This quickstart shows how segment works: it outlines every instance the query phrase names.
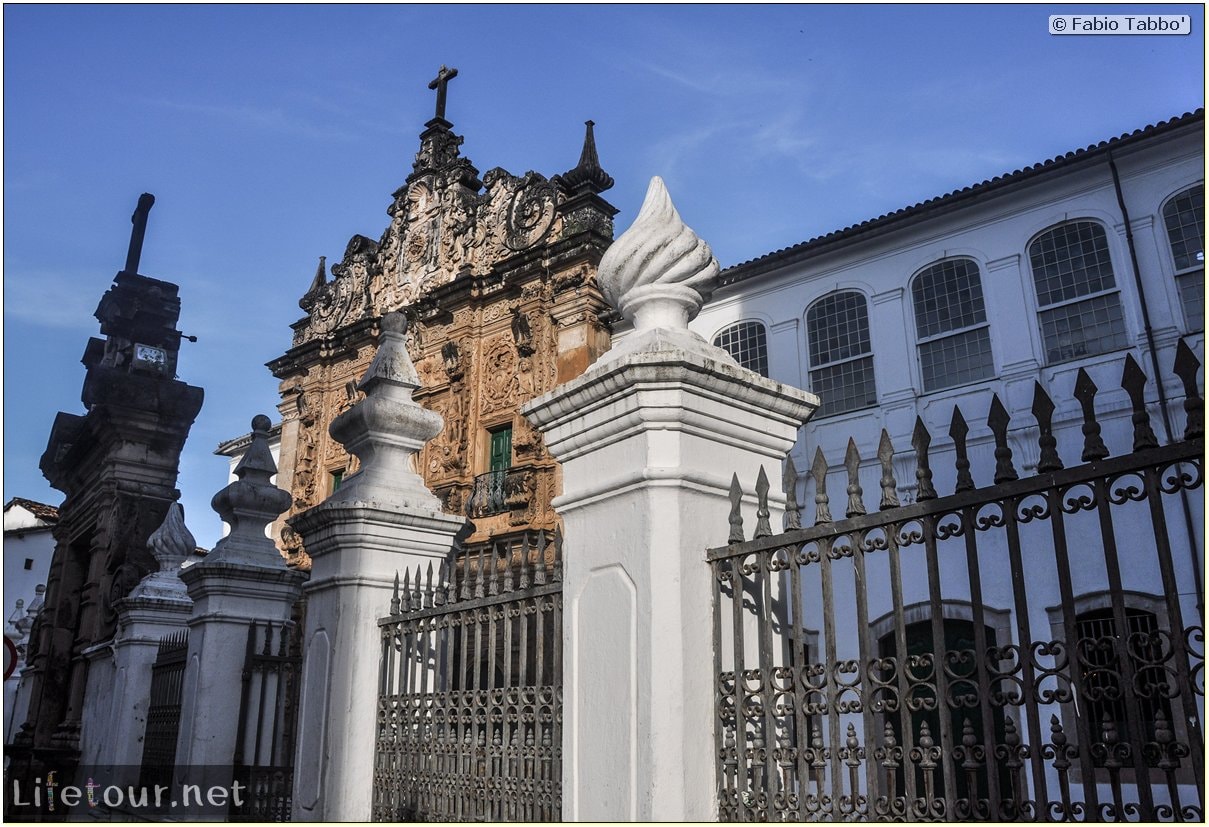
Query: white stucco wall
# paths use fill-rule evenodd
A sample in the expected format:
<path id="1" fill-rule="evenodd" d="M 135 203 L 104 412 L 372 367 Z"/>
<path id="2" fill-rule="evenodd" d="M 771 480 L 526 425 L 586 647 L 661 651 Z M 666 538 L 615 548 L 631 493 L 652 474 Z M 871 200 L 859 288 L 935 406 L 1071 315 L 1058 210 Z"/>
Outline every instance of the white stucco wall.
<path id="1" fill-rule="evenodd" d="M 3 550 L 4 620 L 8 619 L 13 613 L 17 599 L 22 599 L 28 607 L 34 599 L 36 586 L 46 584 L 55 543 L 51 532 L 52 524 L 40 520 L 22 506 L 15 504 L 4 512 L 3 527 Z"/>

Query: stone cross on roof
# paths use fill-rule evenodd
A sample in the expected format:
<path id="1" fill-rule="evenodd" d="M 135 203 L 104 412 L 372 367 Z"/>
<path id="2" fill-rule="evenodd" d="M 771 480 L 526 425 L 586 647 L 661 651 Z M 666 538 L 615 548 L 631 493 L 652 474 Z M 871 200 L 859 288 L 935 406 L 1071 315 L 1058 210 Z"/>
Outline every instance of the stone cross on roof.
<path id="1" fill-rule="evenodd" d="M 458 72 L 456 68 L 450 69 L 442 64 L 436 78 L 430 82 L 428 88 L 437 90 L 436 107 L 436 112 L 435 117 L 441 119 L 445 118 L 446 99 L 447 87 L 448 82 L 457 76 Z"/>

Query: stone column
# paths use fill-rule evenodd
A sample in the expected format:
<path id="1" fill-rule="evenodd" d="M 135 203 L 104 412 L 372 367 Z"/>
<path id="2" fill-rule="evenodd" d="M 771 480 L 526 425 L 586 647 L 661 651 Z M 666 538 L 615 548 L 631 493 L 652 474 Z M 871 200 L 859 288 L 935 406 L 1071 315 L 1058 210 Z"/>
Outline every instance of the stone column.
<path id="1" fill-rule="evenodd" d="M 184 630 L 193 605 L 180 578 L 181 564 L 196 549 L 196 541 L 185 525 L 181 505 L 175 502 L 170 507 L 163 523 L 149 538 L 148 546 L 160 567 L 137 584 L 128 596 L 114 605 L 118 614 L 117 632 L 113 641 L 94 654 L 90 667 L 81 737 L 81 761 L 84 766 L 98 770 L 114 784 L 136 783 L 137 778 L 118 778 L 112 768 L 136 768 L 141 764 L 153 669 L 161 639 Z"/>
<path id="2" fill-rule="evenodd" d="M 527 404 L 523 412 L 541 429 L 550 451 L 563 465 L 563 494 L 553 502 L 564 521 L 564 643 L 563 820 L 717 820 L 713 702 L 712 579 L 704 557 L 707 547 L 725 544 L 729 529 L 727 495 L 733 472 L 750 488 L 762 466 L 773 480 L 801 425 L 818 405 L 817 397 L 740 368 L 729 355 L 689 331 L 686 325 L 712 290 L 719 268 L 709 249 L 679 218 L 660 180 L 655 178 L 634 226 L 615 242 L 601 262 L 599 279 L 608 299 L 635 323 L 635 332 L 582 376 Z"/>
<path id="3" fill-rule="evenodd" d="M 312 562 L 304 640 L 303 686 L 296 758 L 293 819 L 297 821 L 369 821 L 371 810 L 381 640 L 377 620 L 389 613 L 391 594 L 397 573 L 430 563 L 438 569 L 468 525 L 463 518 L 442 513 L 440 502 L 411 469 L 411 459 L 442 427 L 441 417 L 411 400 L 419 381 L 405 346 L 405 318 L 398 312 L 382 317 L 380 346 L 359 386 L 367 396 L 331 423 L 330 434 L 360 460 L 360 471 L 345 479 L 339 490 L 324 502 L 290 519 L 291 526 L 301 535 Z"/>
<path id="4" fill-rule="evenodd" d="M 264 527 L 290 506 L 290 495 L 268 482 L 276 470 L 267 442 L 271 421 L 260 414 L 252 420 L 252 442 L 234 472 L 238 479 L 216 494 L 211 504 L 231 529 L 204 561 L 184 570 L 180 576 L 194 605 L 188 622 L 189 636 L 176 761 L 178 783 L 228 784 L 241 720 L 240 686 L 251 623 L 281 626 L 289 620 L 306 575 L 289 569 L 272 541 L 266 535 Z M 198 778 L 202 767 L 226 767 L 225 773 L 208 773 L 204 779 Z"/>

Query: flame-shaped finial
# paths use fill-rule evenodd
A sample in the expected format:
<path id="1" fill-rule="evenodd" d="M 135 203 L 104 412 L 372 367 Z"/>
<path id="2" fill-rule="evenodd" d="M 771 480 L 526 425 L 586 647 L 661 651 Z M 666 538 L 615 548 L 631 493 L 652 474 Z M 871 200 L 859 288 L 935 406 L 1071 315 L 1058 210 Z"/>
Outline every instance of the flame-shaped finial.
<path id="1" fill-rule="evenodd" d="M 715 289 L 720 267 L 708 244 L 684 223 L 673 205 L 662 178 L 652 177 L 642 208 L 632 226 L 612 244 L 601 260 L 598 271 L 598 280 L 606 297 L 639 331 L 657 328 L 685 329 Z"/>
<path id="2" fill-rule="evenodd" d="M 188 556 L 194 552 L 197 547 L 195 539 L 185 524 L 182 506 L 175 502 L 170 505 L 164 521 L 150 536 L 147 544 L 160 566 L 161 571 L 174 573 Z"/>
<path id="3" fill-rule="evenodd" d="M 159 566 L 159 570 L 152 572 L 141 580 L 128 595 L 129 599 L 144 598 L 189 602 L 186 587 L 179 577 L 182 562 L 198 548 L 195 539 L 185 524 L 183 510 L 179 502 L 173 502 L 169 507 L 163 522 L 149 537 L 147 545 Z"/>

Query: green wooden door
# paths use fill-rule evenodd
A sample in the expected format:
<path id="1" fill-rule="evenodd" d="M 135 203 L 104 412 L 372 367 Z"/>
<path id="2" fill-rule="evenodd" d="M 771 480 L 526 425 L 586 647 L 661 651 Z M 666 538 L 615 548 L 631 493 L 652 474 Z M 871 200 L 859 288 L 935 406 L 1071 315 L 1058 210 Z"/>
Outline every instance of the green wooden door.
<path id="1" fill-rule="evenodd" d="M 507 470 L 511 464 L 512 427 L 508 426 L 491 432 L 490 457 L 490 472 Z"/>

